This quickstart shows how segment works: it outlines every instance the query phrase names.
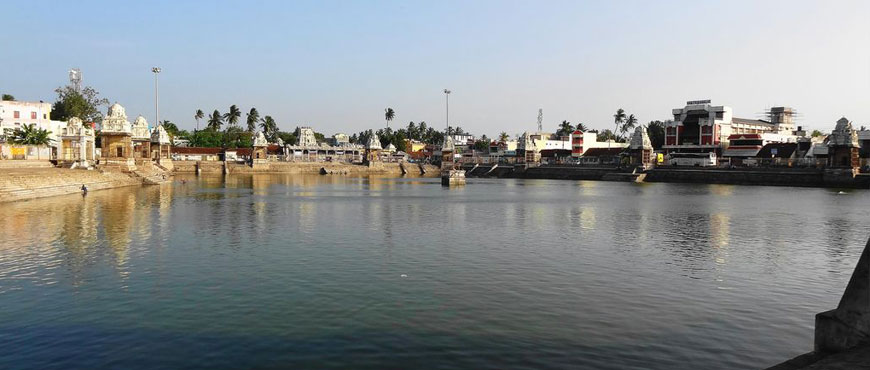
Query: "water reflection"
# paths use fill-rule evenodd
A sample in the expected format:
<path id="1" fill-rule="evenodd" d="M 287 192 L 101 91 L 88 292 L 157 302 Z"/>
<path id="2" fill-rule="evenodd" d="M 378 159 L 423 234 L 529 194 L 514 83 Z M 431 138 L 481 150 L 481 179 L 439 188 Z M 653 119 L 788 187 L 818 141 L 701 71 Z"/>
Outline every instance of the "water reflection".
<path id="1" fill-rule="evenodd" d="M 168 347 L 180 349 L 164 357 L 170 365 L 183 364 L 192 353 L 204 358 L 207 351 L 172 334 L 185 333 L 203 343 L 220 343 L 217 353 L 245 353 L 233 338 L 257 348 L 250 367 L 274 363 L 278 352 L 298 361 L 301 355 L 280 345 L 293 342 L 306 349 L 314 338 L 335 338 L 364 347 L 375 367 L 390 368 L 397 348 L 416 363 L 448 362 L 447 368 L 488 352 L 492 368 L 516 365 L 501 360 L 513 356 L 537 359 L 534 367 L 560 367 L 544 354 L 556 351 L 573 360 L 602 359 L 588 367 L 630 368 L 644 360 L 651 367 L 752 367 L 789 357 L 787 351 L 812 347 L 811 327 L 793 325 L 834 303 L 861 248 L 870 210 L 857 205 L 870 199 L 861 191 L 840 197 L 815 189 L 781 191 L 772 187 L 474 179 L 459 189 L 443 189 L 436 179 L 255 174 L 250 175 L 178 176 L 176 183 L 6 204 L 0 218 L 0 307 L 0 337 L 9 332 L 10 323 L 22 323 L 15 348 L 28 353 L 70 353 L 97 359 L 101 342 L 83 349 L 27 333 L 58 333 L 78 341 L 81 330 L 58 330 L 55 322 L 83 328 L 120 328 L 125 345 L 152 354 Z M 462 352 L 454 343 L 477 343 L 475 338 L 486 338 L 474 351 Z M 319 352 L 307 358 L 320 363 L 334 358 Z M 737 360 L 721 365 L 714 360 L 725 354 Z M 330 339 L 318 344 L 333 354 Z M 141 367 L 155 366 L 146 355 Z"/>

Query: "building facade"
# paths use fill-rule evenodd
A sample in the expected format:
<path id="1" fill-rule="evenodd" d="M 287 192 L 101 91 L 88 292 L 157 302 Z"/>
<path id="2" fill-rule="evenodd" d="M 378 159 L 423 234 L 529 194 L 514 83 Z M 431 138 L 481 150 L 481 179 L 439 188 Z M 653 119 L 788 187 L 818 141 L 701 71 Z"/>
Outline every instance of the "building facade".
<path id="1" fill-rule="evenodd" d="M 134 170 L 135 166 L 132 137 L 132 125 L 127 119 L 125 109 L 120 104 L 116 103 L 109 107 L 108 112 L 102 123 L 102 127 L 100 135 L 101 143 L 101 163 L 107 165 L 118 166 L 125 170 Z"/>
<path id="2" fill-rule="evenodd" d="M 779 142 L 797 142 L 794 121 L 795 110 L 789 107 L 774 107 L 766 112 L 768 120 L 735 118 L 730 107 L 712 105 L 709 99 L 698 101 L 688 101 L 684 107 L 672 109 L 673 121 L 665 122 L 665 141 L 663 149 L 666 153 L 711 153 L 715 156 L 721 157 L 729 154 L 740 157 L 753 157 L 765 144 Z M 735 148 L 729 152 L 725 151 L 731 145 L 731 140 L 735 140 Z"/>

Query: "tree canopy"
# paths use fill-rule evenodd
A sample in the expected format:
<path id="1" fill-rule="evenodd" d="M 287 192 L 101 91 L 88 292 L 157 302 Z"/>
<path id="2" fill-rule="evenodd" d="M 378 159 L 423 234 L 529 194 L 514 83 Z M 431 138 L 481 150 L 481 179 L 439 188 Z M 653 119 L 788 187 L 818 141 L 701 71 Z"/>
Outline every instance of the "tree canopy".
<path id="1" fill-rule="evenodd" d="M 52 132 L 45 129 L 39 128 L 34 124 L 25 124 L 20 128 L 16 128 L 8 139 L 8 141 L 14 144 L 25 145 L 48 145 L 53 141 L 48 137 Z"/>
<path id="2" fill-rule="evenodd" d="M 664 145 L 665 139 L 665 122 L 655 120 L 649 122 L 647 126 L 648 135 L 649 135 L 651 143 L 654 149 L 660 149 Z"/>
<path id="3" fill-rule="evenodd" d="M 221 126 L 223 125 L 223 117 L 219 111 L 216 108 L 209 117 L 207 122 L 208 128 L 214 131 L 219 131 Z"/>
<path id="4" fill-rule="evenodd" d="M 573 132 L 575 128 L 574 127 L 569 121 L 565 120 L 563 120 L 561 124 L 559 126 L 555 134 L 560 137 L 563 136 L 568 136 Z"/>
<path id="5" fill-rule="evenodd" d="M 237 125 L 238 121 L 241 116 L 241 112 L 236 105 L 231 105 L 228 112 L 224 114 L 224 118 L 229 125 L 233 126 Z"/>
<path id="6" fill-rule="evenodd" d="M 51 117 L 53 120 L 66 121 L 73 117 L 81 118 L 83 123 L 94 122 L 101 122 L 103 116 L 100 107 L 109 104 L 109 100 L 105 98 L 99 98 L 99 93 L 91 87 L 85 87 L 79 92 L 75 90 L 72 86 L 66 86 L 62 87 L 58 87 L 55 91 L 58 95 L 57 101 L 52 105 Z"/>
<path id="7" fill-rule="evenodd" d="M 256 130 L 257 125 L 260 120 L 260 115 L 256 108 L 252 107 L 246 117 L 247 129 L 248 132 L 252 132 Z"/>

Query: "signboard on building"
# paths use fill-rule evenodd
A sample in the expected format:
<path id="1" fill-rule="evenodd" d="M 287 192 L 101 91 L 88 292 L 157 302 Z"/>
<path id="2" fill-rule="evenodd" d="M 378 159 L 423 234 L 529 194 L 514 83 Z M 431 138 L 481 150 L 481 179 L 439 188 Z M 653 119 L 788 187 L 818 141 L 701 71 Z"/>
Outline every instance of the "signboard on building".
<path id="1" fill-rule="evenodd" d="M 686 105 L 695 105 L 710 104 L 711 102 L 710 98 L 705 100 L 699 100 L 691 101 L 687 101 Z"/>

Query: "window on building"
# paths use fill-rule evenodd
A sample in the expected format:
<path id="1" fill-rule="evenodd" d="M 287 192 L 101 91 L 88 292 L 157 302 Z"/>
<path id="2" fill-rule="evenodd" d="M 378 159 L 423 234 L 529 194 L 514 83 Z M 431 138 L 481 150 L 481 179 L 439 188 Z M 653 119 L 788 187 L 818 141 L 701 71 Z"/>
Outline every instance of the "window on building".
<path id="1" fill-rule="evenodd" d="M 35 112 L 31 112 L 31 119 L 37 119 L 37 113 Z"/>
<path id="2" fill-rule="evenodd" d="M 43 115 L 43 119 L 47 119 L 47 115 L 45 112 Z"/>
<path id="3" fill-rule="evenodd" d="M 20 112 L 18 111 L 14 111 L 13 116 L 13 118 L 20 118 Z"/>
<path id="4" fill-rule="evenodd" d="M 715 118 L 718 119 L 723 119 L 724 115 L 724 112 L 715 112 Z"/>

